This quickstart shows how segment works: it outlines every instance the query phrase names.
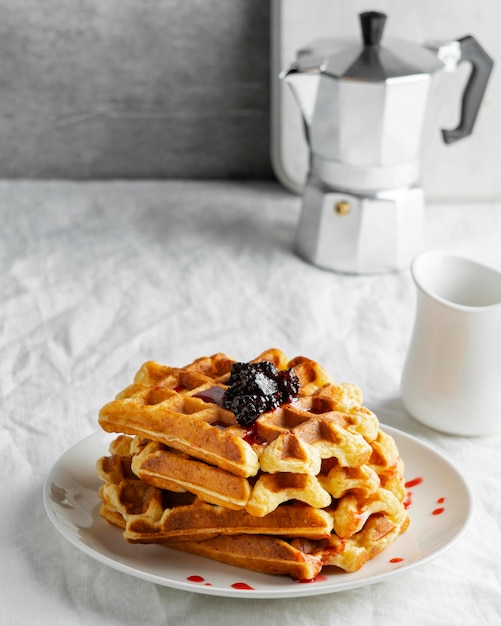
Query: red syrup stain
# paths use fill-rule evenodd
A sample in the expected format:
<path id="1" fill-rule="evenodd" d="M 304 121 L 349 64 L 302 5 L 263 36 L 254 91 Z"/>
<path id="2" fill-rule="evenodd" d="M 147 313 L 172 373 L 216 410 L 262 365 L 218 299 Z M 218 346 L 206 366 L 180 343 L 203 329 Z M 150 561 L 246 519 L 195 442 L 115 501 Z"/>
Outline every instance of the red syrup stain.
<path id="1" fill-rule="evenodd" d="M 246 429 L 246 433 L 243 439 L 250 445 L 267 445 L 267 440 L 260 436 L 254 426 Z"/>
<path id="2" fill-rule="evenodd" d="M 423 477 L 417 477 L 406 482 L 405 483 L 405 488 L 409 490 L 410 489 L 421 484 L 423 481 Z M 406 499 L 403 504 L 405 509 L 409 508 L 413 505 L 412 499 L 413 491 L 408 491 L 406 495 Z"/>
<path id="3" fill-rule="evenodd" d="M 203 577 L 195 575 L 194 575 L 187 577 L 187 580 L 191 582 L 197 583 L 201 583 L 204 582 L 205 579 Z"/>
<path id="4" fill-rule="evenodd" d="M 223 387 L 214 386 L 197 393 L 193 397 L 201 399 L 206 402 L 215 404 L 222 407 L 222 400 L 225 390 Z"/>
<path id="5" fill-rule="evenodd" d="M 432 511 L 432 515 L 441 515 L 445 510 L 445 508 L 443 507 L 438 507 Z M 446 501 L 445 497 L 441 497 L 437 499 L 436 503 L 438 504 L 442 504 Z"/>
<path id="6" fill-rule="evenodd" d="M 406 495 L 407 496 L 403 504 L 404 504 L 404 508 L 407 509 L 411 507 L 412 505 L 412 492 L 408 491 Z"/>
<path id="7" fill-rule="evenodd" d="M 327 576 L 323 575 L 319 575 L 314 578 L 310 579 L 298 579 L 296 582 L 303 584 L 310 583 L 324 582 L 328 580 Z"/>
<path id="8" fill-rule="evenodd" d="M 232 588 L 236 589 L 249 590 L 253 590 L 254 588 L 247 584 L 248 583 L 240 582 L 236 582 L 231 585 Z"/>
<path id="9" fill-rule="evenodd" d="M 423 482 L 423 478 L 421 477 L 417 477 L 413 479 L 406 482 L 404 487 L 408 489 L 419 485 Z"/>
<path id="10" fill-rule="evenodd" d="M 398 557 L 396 557 L 389 560 L 390 563 L 399 563 L 403 561 L 405 559 Z"/>

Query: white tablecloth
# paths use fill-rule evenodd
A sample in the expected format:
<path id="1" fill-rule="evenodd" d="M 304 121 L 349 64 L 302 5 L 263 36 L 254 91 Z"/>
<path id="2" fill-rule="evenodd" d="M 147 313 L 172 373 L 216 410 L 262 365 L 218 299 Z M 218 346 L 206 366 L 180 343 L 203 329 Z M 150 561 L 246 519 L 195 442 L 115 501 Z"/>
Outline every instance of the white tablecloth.
<path id="1" fill-rule="evenodd" d="M 10 625 L 215 624 L 273 624 L 287 625 L 501 624 L 501 437 L 465 438 L 442 435 L 417 423 L 403 410 L 399 397 L 399 380 L 414 317 L 415 293 L 409 271 L 375 276 L 345 276 L 317 269 L 301 260 L 291 251 L 300 200 L 273 184 L 225 182 L 0 182 L 1 265 L 0 282 L 0 451 L 4 471 L 0 520 L 0 624 Z M 43 510 L 42 483 L 53 464 L 67 448 L 97 430 L 97 411 L 126 385 L 142 362 L 149 359 L 180 366 L 199 356 L 223 351 L 240 360 L 248 360 L 272 345 L 292 356 L 303 354 L 318 360 L 336 380 L 356 382 L 364 392 L 364 402 L 384 422 L 432 444 L 460 469 L 474 490 L 476 505 L 471 527 L 453 547 L 434 560 L 384 582 L 334 594 L 289 599 L 257 600 L 213 597 L 155 585 L 111 569 L 79 551 L 56 531 Z M 427 246 L 454 249 L 501 269 L 501 205 L 433 205 L 427 208 Z"/>

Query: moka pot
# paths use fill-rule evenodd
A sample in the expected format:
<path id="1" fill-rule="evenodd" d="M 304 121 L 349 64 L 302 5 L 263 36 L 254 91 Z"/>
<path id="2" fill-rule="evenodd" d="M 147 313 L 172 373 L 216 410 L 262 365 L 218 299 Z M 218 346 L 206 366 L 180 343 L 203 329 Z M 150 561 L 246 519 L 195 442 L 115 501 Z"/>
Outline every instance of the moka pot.
<path id="1" fill-rule="evenodd" d="M 399 270 L 409 265 L 412 258 L 422 250 L 424 237 L 424 196 L 420 181 L 423 138 L 433 116 L 433 92 L 443 70 L 453 71 L 464 61 L 471 62 L 472 70 L 462 95 L 461 121 L 456 129 L 442 131 L 443 141 L 453 143 L 471 134 L 494 63 L 471 35 L 451 42 L 424 46 L 402 40 L 381 41 L 386 15 L 376 12 L 367 12 L 360 15 L 362 37 L 360 41 L 322 40 L 297 52 L 296 62 L 281 76 L 289 85 L 299 106 L 309 149 L 309 171 L 303 191 L 302 209 L 296 233 L 296 247 L 299 254 L 313 264 L 331 270 L 349 273 L 375 273 Z"/>

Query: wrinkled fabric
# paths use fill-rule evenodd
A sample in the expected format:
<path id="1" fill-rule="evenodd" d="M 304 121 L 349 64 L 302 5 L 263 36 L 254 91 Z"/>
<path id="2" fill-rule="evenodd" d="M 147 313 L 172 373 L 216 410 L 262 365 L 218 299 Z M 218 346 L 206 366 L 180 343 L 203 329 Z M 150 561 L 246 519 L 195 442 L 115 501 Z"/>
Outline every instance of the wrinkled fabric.
<path id="1" fill-rule="evenodd" d="M 409 271 L 372 276 L 347 276 L 318 269 L 295 256 L 292 245 L 301 200 L 274 184 L 223 182 L 64 182 L 0 181 L 0 453 L 5 467 L 0 522 L 0 625 L 41 625 L 214 624 L 270 624 L 291 625 L 492 624 L 501 622 L 501 466 L 499 459 L 501 436 L 470 438 L 445 436 L 420 425 L 404 411 L 399 396 L 399 380 L 414 320 L 415 291 Z M 335 380 L 355 382 L 364 391 L 364 403 L 384 422 L 431 444 L 460 468 L 475 494 L 475 513 L 467 533 L 450 549 L 432 561 L 380 583 L 334 594 L 278 600 L 253 600 L 212 597 L 157 586 L 111 569 L 77 550 L 53 528 L 42 506 L 42 482 L 52 466 L 69 447 L 98 429 L 97 410 L 129 383 L 140 364 L 149 359 L 180 366 L 199 356 L 222 351 L 239 360 L 249 360 L 268 347 L 279 347 L 291 357 L 302 354 L 321 362 Z M 501 269 L 501 206 L 496 204 L 427 206 L 427 246 L 455 250 Z"/>

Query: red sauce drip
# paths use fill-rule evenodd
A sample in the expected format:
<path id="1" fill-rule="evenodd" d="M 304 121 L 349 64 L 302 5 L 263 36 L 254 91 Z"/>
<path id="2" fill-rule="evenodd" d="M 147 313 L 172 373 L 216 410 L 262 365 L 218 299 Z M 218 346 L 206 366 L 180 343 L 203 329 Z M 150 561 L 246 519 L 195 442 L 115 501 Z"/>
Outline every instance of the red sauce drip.
<path id="1" fill-rule="evenodd" d="M 231 585 L 232 588 L 237 589 L 249 590 L 253 590 L 253 587 L 252 587 L 246 583 L 242 582 L 236 582 Z"/>
<path id="2" fill-rule="evenodd" d="M 422 483 L 423 482 L 423 478 L 421 477 L 417 477 L 405 483 L 405 485 L 406 488 L 411 488 L 416 486 Z"/>
<path id="3" fill-rule="evenodd" d="M 200 391 L 192 397 L 199 398 L 207 402 L 222 406 L 222 400 L 225 390 L 224 388 L 216 386 Z"/>
<path id="4" fill-rule="evenodd" d="M 442 514 L 445 510 L 443 507 L 441 507 L 432 511 L 432 515 L 438 515 Z"/>
<path id="5" fill-rule="evenodd" d="M 442 498 L 438 498 L 437 501 L 438 504 L 443 504 L 445 501 L 445 497 L 440 497 Z"/>
<path id="6" fill-rule="evenodd" d="M 407 509 L 411 507 L 412 505 L 412 492 L 407 492 L 407 496 L 406 499 L 403 504 L 404 504 L 404 508 Z"/>
<path id="7" fill-rule="evenodd" d="M 326 575 L 319 575 L 311 579 L 298 579 L 296 582 L 303 584 L 309 583 L 322 582 L 328 580 Z"/>
<path id="8" fill-rule="evenodd" d="M 396 557 L 389 560 L 390 563 L 398 563 L 403 561 L 405 559 L 398 557 Z"/>
<path id="9" fill-rule="evenodd" d="M 243 438 L 248 444 L 252 445 L 256 444 L 257 445 L 267 445 L 267 440 L 260 436 L 254 426 L 251 427 L 246 429 L 246 433 Z"/>
<path id="10" fill-rule="evenodd" d="M 204 582 L 204 578 L 200 576 L 196 575 L 192 575 L 192 576 L 187 577 L 187 580 L 191 582 L 200 583 Z"/>

